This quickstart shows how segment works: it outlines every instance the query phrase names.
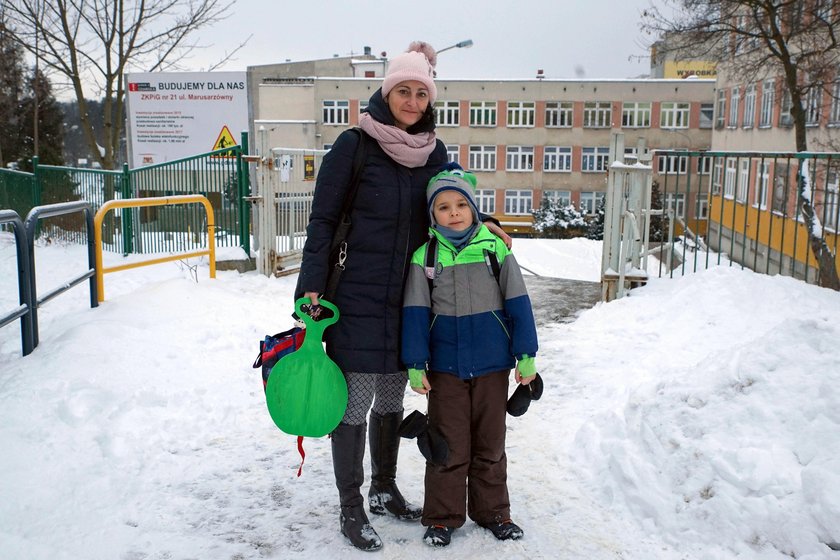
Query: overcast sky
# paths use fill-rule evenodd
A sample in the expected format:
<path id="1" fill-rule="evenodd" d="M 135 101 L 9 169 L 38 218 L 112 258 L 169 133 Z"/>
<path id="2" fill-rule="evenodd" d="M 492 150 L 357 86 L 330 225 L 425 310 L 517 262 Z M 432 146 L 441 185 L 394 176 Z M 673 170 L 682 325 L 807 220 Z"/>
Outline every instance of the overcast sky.
<path id="1" fill-rule="evenodd" d="M 650 0 L 520 0 L 516 2 L 493 0 L 431 0 L 414 2 L 299 0 L 238 0 L 230 17 L 212 28 L 204 29 L 198 39 L 201 44 L 210 45 L 183 61 L 181 71 L 205 70 L 253 34 L 246 46 L 235 55 L 236 59 L 219 68 L 223 70 L 244 70 L 250 65 L 306 60 L 361 53 L 364 46 L 370 46 L 374 55 L 385 51 L 391 57 L 405 50 L 413 39 L 425 40 L 439 50 L 465 39 L 472 39 L 475 45 L 468 49 L 453 49 L 441 54 L 437 69 L 439 78 L 531 78 L 542 68 L 547 78 L 628 78 L 650 73 L 646 45 L 650 40 L 639 31 L 640 11 L 650 4 Z"/>

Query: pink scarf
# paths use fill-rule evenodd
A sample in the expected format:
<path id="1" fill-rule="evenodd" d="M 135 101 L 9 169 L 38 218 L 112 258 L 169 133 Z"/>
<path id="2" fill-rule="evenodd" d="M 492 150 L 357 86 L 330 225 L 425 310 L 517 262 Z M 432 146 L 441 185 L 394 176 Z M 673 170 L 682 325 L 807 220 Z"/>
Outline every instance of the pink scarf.
<path id="1" fill-rule="evenodd" d="M 410 134 L 395 126 L 383 124 L 373 118 L 367 113 L 362 113 L 359 120 L 359 127 L 376 140 L 385 153 L 398 163 L 410 168 L 415 168 L 425 165 L 429 156 L 436 146 L 435 132 L 424 132 L 416 134 Z"/>

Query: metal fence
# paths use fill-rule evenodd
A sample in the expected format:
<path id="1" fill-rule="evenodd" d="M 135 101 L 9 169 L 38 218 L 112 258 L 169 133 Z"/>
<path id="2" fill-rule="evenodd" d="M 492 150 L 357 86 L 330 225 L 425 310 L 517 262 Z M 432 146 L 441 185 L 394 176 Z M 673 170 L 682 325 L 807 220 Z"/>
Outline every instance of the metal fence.
<path id="1" fill-rule="evenodd" d="M 316 178 L 325 150 L 311 150 L 284 148 L 273 148 L 261 159 L 257 168 L 256 196 L 252 197 L 259 216 L 259 255 L 258 270 L 265 275 L 280 274 L 299 258 L 306 236 L 306 228 L 310 214 Z"/>
<path id="2" fill-rule="evenodd" d="M 242 157 L 243 151 L 247 151 L 247 137 L 243 134 L 242 145 L 151 166 L 131 169 L 126 165 L 119 171 L 112 171 L 40 165 L 35 157 L 33 174 L 0 169 L 0 209 L 10 209 L 25 217 L 33 206 L 80 200 L 90 202 L 95 212 L 108 200 L 200 194 L 210 199 L 216 217 L 216 246 L 240 246 L 250 253 L 250 216 L 246 198 L 249 193 L 248 168 Z M 176 205 L 160 208 L 124 209 L 109 215 L 103 225 L 103 244 L 107 251 L 126 253 L 142 253 L 178 252 L 204 245 L 201 237 L 206 228 L 205 213 L 193 205 Z M 79 216 L 61 216 L 44 222 L 40 227 L 40 234 L 73 242 L 86 242 L 84 224 Z"/>
<path id="3" fill-rule="evenodd" d="M 840 264 L 837 253 L 840 212 L 838 181 L 840 174 L 840 153 L 729 152 L 656 150 L 654 165 L 661 172 L 654 184 L 653 208 L 664 208 L 663 229 L 674 229 L 673 266 L 667 267 L 660 260 L 660 275 L 682 274 L 719 264 L 738 265 L 761 273 L 787 275 L 812 283 L 820 283 L 820 266 L 813 249 L 821 245 L 830 252 L 835 268 Z"/>

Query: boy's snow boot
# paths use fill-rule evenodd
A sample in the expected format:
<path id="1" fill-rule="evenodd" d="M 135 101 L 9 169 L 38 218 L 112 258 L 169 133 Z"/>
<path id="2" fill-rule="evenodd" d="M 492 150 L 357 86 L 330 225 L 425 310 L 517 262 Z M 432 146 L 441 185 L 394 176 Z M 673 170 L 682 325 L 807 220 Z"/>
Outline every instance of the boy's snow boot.
<path id="1" fill-rule="evenodd" d="M 504 522 L 484 525 L 481 526 L 491 531 L 495 538 L 499 540 L 518 540 L 524 536 L 524 531 L 517 525 L 510 520 L 505 520 Z"/>
<path id="2" fill-rule="evenodd" d="M 426 531 L 423 537 L 423 541 L 427 544 L 434 547 L 441 547 L 448 546 L 451 541 L 451 536 L 454 530 L 453 528 L 447 527 L 440 525 L 431 525 Z"/>
<path id="3" fill-rule="evenodd" d="M 400 438 L 398 430 L 403 418 L 403 412 L 381 415 L 375 412 L 370 413 L 370 446 L 372 479 L 368 498 L 370 513 L 381 515 L 389 513 L 400 519 L 411 520 L 420 518 L 422 514 L 422 508 L 406 501 L 397 487 L 395 481 Z"/>
<path id="4" fill-rule="evenodd" d="M 360 489 L 364 479 L 363 457 L 364 459 L 366 424 L 356 425 L 342 424 L 338 425 L 331 435 L 332 453 L 335 477 L 340 499 L 340 532 L 347 537 L 356 548 L 368 551 L 381 549 L 382 543 L 378 535 L 369 523 L 363 508 L 364 502 Z"/>

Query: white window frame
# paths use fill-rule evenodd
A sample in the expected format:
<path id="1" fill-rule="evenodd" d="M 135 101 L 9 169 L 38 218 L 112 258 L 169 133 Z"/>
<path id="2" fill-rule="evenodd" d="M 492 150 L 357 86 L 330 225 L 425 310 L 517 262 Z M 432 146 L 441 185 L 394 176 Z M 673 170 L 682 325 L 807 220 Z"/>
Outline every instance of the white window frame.
<path id="1" fill-rule="evenodd" d="M 713 156 L 699 156 L 697 159 L 697 173 L 701 175 L 707 175 L 711 173 L 713 160 Z"/>
<path id="2" fill-rule="evenodd" d="M 742 158 L 739 162 L 739 171 L 735 198 L 738 203 L 745 203 L 747 199 L 747 193 L 749 185 L 749 178 L 751 166 L 751 162 L 750 158 Z"/>
<path id="3" fill-rule="evenodd" d="M 490 215 L 495 214 L 496 205 L 495 202 L 495 189 L 477 189 L 475 192 L 476 201 L 479 212 Z"/>
<path id="4" fill-rule="evenodd" d="M 726 91 L 722 89 L 717 91 L 716 109 L 715 126 L 717 128 L 722 128 L 725 126 L 726 110 Z"/>
<path id="5" fill-rule="evenodd" d="M 791 113 L 792 103 L 792 98 L 788 89 L 785 88 L 782 99 L 779 120 L 779 126 L 789 127 L 793 126 L 793 118 Z"/>
<path id="6" fill-rule="evenodd" d="M 761 105 L 759 121 L 759 128 L 768 128 L 772 126 L 772 118 L 775 102 L 775 80 L 765 80 L 762 85 L 762 90 Z"/>
<path id="7" fill-rule="evenodd" d="M 701 103 L 700 108 L 700 116 L 699 121 L 698 128 L 703 129 L 712 129 L 714 125 L 714 103 Z"/>
<path id="8" fill-rule="evenodd" d="M 473 171 L 496 171 L 496 145 L 469 145 L 469 169 Z"/>
<path id="9" fill-rule="evenodd" d="M 745 90 L 744 101 L 744 113 L 742 127 L 746 129 L 751 128 L 755 125 L 756 88 L 754 84 L 750 84 Z"/>
<path id="10" fill-rule="evenodd" d="M 457 143 L 453 145 L 446 145 L 447 157 L 449 162 L 457 163 L 460 164 L 460 147 Z"/>
<path id="11" fill-rule="evenodd" d="M 836 232 L 838 224 L 838 208 L 840 205 L 840 172 L 836 169 L 830 170 L 827 177 L 824 205 L 824 221 L 826 227 Z"/>
<path id="12" fill-rule="evenodd" d="M 674 215 L 681 218 L 685 218 L 685 203 L 686 197 L 685 193 L 666 193 L 664 199 L 664 209 L 668 210 L 669 209 L 674 211 Z"/>
<path id="13" fill-rule="evenodd" d="M 812 127 L 819 126 L 821 113 L 822 92 L 823 94 L 822 84 L 815 84 L 808 89 L 803 103 L 806 117 L 806 126 Z"/>
<path id="14" fill-rule="evenodd" d="M 445 100 L 441 101 L 440 100 L 435 102 L 436 126 L 445 127 L 457 127 L 460 123 L 460 101 Z"/>
<path id="15" fill-rule="evenodd" d="M 738 124 L 738 115 L 740 99 L 740 87 L 733 87 L 732 89 L 728 120 L 728 128 L 736 128 Z"/>
<path id="16" fill-rule="evenodd" d="M 737 180 L 737 161 L 735 157 L 730 157 L 725 160 L 724 189 L 724 197 L 730 199 L 734 199 Z"/>
<path id="17" fill-rule="evenodd" d="M 583 121 L 583 128 L 607 128 L 611 127 L 611 122 L 612 102 L 599 101 L 584 102 Z"/>
<path id="18" fill-rule="evenodd" d="M 608 168 L 609 151 L 609 147 L 582 147 L 581 152 L 581 171 L 585 173 L 597 173 L 606 172 Z"/>
<path id="19" fill-rule="evenodd" d="M 322 110 L 323 124 L 333 126 L 341 126 L 349 124 L 349 100 L 322 100 Z"/>
<path id="20" fill-rule="evenodd" d="M 688 170 L 688 164 L 689 160 L 688 156 L 668 154 L 670 155 L 657 155 L 658 165 L 658 174 L 676 174 L 685 175 Z"/>
<path id="21" fill-rule="evenodd" d="M 606 193 L 594 191 L 580 191 L 580 203 L 579 208 L 580 212 L 586 215 L 595 215 L 599 201 L 598 199 L 603 197 Z"/>
<path id="22" fill-rule="evenodd" d="M 715 194 L 721 194 L 724 182 L 724 160 L 720 157 L 714 157 L 712 184 L 712 192 Z"/>
<path id="23" fill-rule="evenodd" d="M 840 77 L 834 81 L 829 117 L 829 125 L 840 126 Z"/>
<path id="24" fill-rule="evenodd" d="M 507 119 L 506 124 L 508 128 L 533 128 L 535 125 L 535 103 L 530 101 L 509 101 L 507 107 Z"/>
<path id="25" fill-rule="evenodd" d="M 367 99 L 362 99 L 360 100 L 359 101 L 359 114 L 362 114 L 369 104 L 369 100 Z"/>
<path id="26" fill-rule="evenodd" d="M 533 191 L 529 189 L 505 189 L 505 215 L 530 215 L 533 208 Z"/>
<path id="27" fill-rule="evenodd" d="M 622 105 L 622 128 L 649 128 L 651 121 L 651 112 L 652 102 L 624 102 Z"/>
<path id="28" fill-rule="evenodd" d="M 543 193 L 543 198 L 549 202 L 558 204 L 563 207 L 571 205 L 571 191 L 565 190 L 545 190 Z"/>
<path id="29" fill-rule="evenodd" d="M 695 214 L 694 218 L 698 220 L 708 219 L 708 210 L 709 206 L 707 198 L 702 198 L 698 196 L 696 200 L 695 209 Z"/>
<path id="30" fill-rule="evenodd" d="M 770 170 L 771 162 L 767 161 L 759 161 L 758 166 L 758 178 L 753 200 L 753 207 L 763 210 L 767 210 L 767 193 L 770 186 Z"/>
<path id="31" fill-rule="evenodd" d="M 497 102 L 493 101 L 470 101 L 470 116 L 469 127 L 497 127 Z"/>
<path id="32" fill-rule="evenodd" d="M 546 128 L 571 128 L 573 124 L 573 102 L 546 102 L 545 123 Z"/>
<path id="33" fill-rule="evenodd" d="M 545 146 L 544 150 L 543 171 L 548 172 L 571 172 L 572 148 L 564 146 Z"/>
<path id="34" fill-rule="evenodd" d="M 517 172 L 532 172 L 534 165 L 534 146 L 506 146 L 506 171 Z"/>
<path id="35" fill-rule="evenodd" d="M 689 127 L 690 107 L 690 103 L 686 102 L 662 102 L 660 106 L 660 128 L 665 129 L 685 129 Z"/>

